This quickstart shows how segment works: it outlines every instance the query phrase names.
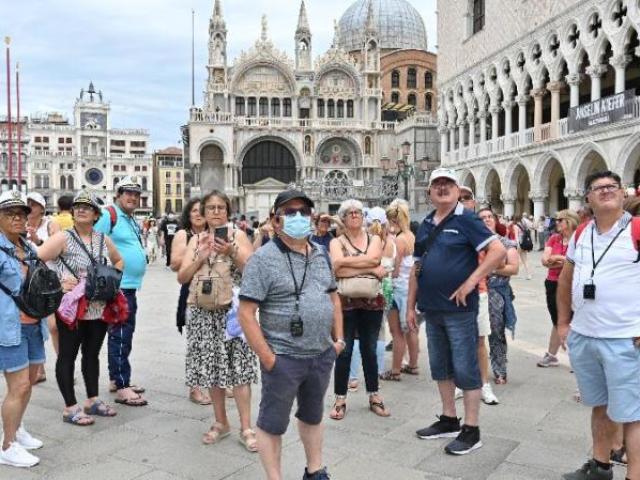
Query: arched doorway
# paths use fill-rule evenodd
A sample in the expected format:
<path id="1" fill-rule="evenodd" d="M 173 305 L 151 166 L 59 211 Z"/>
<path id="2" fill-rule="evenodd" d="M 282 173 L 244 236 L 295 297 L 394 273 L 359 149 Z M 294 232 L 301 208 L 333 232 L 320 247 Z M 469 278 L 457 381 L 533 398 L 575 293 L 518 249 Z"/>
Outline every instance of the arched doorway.
<path id="1" fill-rule="evenodd" d="M 533 206 L 530 198 L 531 185 L 529 175 L 525 168 L 521 164 L 516 167 L 512 181 L 515 182 L 516 189 L 515 194 L 515 215 L 519 215 L 525 213 L 529 214 L 533 213 Z"/>
<path id="2" fill-rule="evenodd" d="M 606 163 L 601 155 L 597 151 L 592 150 L 585 156 L 581 162 L 577 165 L 579 169 L 578 174 L 577 189 L 585 189 L 585 182 L 588 176 L 595 172 L 608 170 Z"/>
<path id="3" fill-rule="evenodd" d="M 502 214 L 504 213 L 504 206 L 503 202 L 501 198 L 502 190 L 499 176 L 495 170 L 491 170 L 487 177 L 487 196 L 486 201 L 491 207 L 495 213 Z"/>
<path id="4" fill-rule="evenodd" d="M 547 171 L 549 172 L 548 176 L 549 208 L 549 214 L 552 215 L 558 211 L 568 208 L 568 200 L 565 194 L 566 181 L 563 168 L 557 160 L 552 159 L 549 163 Z"/>
<path id="5" fill-rule="evenodd" d="M 280 143 L 272 140 L 265 140 L 256 144 L 248 150 L 243 159 L 242 166 L 242 185 L 252 185 L 268 178 L 272 178 L 286 184 L 296 181 L 296 163 L 292 153 L 287 147 Z"/>
<path id="6" fill-rule="evenodd" d="M 461 179 L 461 185 L 470 188 L 474 194 L 475 196 L 476 192 L 476 183 L 474 175 L 469 171 L 466 171 L 468 172 L 462 174 Z"/>
<path id="7" fill-rule="evenodd" d="M 214 144 L 210 144 L 201 149 L 200 156 L 200 184 L 202 193 L 214 190 L 224 191 L 225 187 L 224 156 L 222 149 L 218 146 Z"/>

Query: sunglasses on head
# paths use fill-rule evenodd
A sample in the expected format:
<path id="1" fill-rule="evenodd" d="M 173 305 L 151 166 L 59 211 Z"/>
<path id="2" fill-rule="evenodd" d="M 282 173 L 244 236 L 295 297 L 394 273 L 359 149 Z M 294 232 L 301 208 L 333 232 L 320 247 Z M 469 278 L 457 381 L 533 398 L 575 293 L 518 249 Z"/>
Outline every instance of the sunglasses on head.
<path id="1" fill-rule="evenodd" d="M 291 207 L 285 208 L 280 211 L 280 214 L 286 216 L 294 216 L 298 213 L 299 213 L 303 216 L 310 216 L 312 212 L 310 207 L 306 206 L 298 208 L 293 208 Z"/>

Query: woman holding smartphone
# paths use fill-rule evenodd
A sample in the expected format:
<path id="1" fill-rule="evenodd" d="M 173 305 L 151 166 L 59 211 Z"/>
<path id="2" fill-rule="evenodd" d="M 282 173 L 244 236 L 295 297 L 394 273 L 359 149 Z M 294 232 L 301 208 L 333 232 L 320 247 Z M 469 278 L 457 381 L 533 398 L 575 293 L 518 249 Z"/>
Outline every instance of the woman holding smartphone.
<path id="1" fill-rule="evenodd" d="M 191 388 L 198 386 L 209 389 L 214 411 L 215 422 L 201 440 L 206 444 L 214 444 L 230 435 L 231 430 L 225 408 L 225 388 L 232 387 L 241 422 L 239 440 L 248 451 L 257 452 L 255 432 L 251 429 L 250 408 L 251 393 L 250 384 L 257 383 L 257 358 L 246 342 L 241 337 L 228 335 L 227 320 L 232 303 L 211 309 L 199 304 L 199 297 L 211 294 L 212 290 L 225 290 L 220 284 L 239 286 L 242 272 L 247 260 L 253 252 L 251 244 L 245 233 L 229 225 L 230 200 L 224 193 L 214 190 L 201 200 L 201 213 L 207 222 L 204 231 L 192 237 L 187 247 L 178 275 L 178 281 L 182 284 L 191 283 L 192 287 L 187 303 L 187 338 L 186 383 Z M 229 268 L 216 271 L 228 271 L 226 278 L 210 276 L 212 269 L 224 262 Z M 202 282 L 208 271 L 209 277 Z"/>

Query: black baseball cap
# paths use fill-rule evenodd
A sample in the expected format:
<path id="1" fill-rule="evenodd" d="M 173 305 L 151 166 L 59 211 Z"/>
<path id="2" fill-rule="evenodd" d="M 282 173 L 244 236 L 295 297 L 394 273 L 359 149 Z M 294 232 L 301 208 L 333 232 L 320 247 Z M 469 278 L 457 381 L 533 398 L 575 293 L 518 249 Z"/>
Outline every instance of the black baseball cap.
<path id="1" fill-rule="evenodd" d="M 305 202 L 310 208 L 314 208 L 314 203 L 306 194 L 301 191 L 292 189 L 290 190 L 286 190 L 282 192 L 276 197 L 273 208 L 275 212 L 279 207 L 288 202 L 294 199 L 299 199 Z"/>

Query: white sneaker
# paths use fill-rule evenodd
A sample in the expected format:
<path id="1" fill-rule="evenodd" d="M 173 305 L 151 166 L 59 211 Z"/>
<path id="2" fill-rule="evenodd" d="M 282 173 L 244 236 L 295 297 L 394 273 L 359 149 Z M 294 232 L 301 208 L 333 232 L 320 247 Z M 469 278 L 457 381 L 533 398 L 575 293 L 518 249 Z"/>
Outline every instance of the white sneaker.
<path id="1" fill-rule="evenodd" d="M 12 442 L 7 450 L 2 450 L 0 447 L 0 464 L 3 464 L 15 467 L 24 468 L 33 467 L 39 463 L 39 458 L 31 454 L 26 450 L 16 441 Z"/>
<path id="2" fill-rule="evenodd" d="M 16 433 L 16 440 L 21 446 L 27 450 L 35 450 L 43 447 L 43 443 L 41 440 L 35 438 L 21 425 Z"/>
<path id="3" fill-rule="evenodd" d="M 460 388 L 456 387 L 455 392 L 455 400 L 456 400 L 460 399 L 464 397 L 464 392 Z"/>
<path id="4" fill-rule="evenodd" d="M 483 402 L 488 405 L 498 405 L 499 401 L 493 391 L 490 382 L 483 385 L 481 390 Z"/>
<path id="5" fill-rule="evenodd" d="M 546 368 L 551 367 L 555 367 L 559 365 L 559 361 L 557 357 L 547 352 L 546 352 L 544 356 L 537 364 L 538 367 Z"/>

